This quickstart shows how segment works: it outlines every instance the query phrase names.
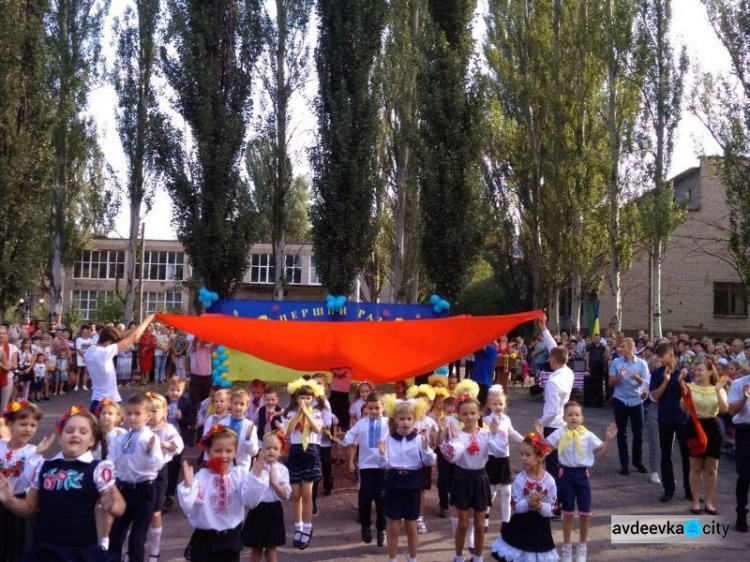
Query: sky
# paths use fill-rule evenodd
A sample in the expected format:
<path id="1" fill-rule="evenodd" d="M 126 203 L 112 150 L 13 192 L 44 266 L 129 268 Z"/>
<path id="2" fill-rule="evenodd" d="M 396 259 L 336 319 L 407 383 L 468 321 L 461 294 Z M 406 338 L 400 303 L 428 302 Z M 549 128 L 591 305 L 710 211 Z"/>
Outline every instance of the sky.
<path id="1" fill-rule="evenodd" d="M 699 0 L 673 0 L 672 41 L 677 45 L 686 45 L 691 64 L 698 64 L 704 71 L 717 72 L 728 72 L 730 60 L 709 24 L 705 10 Z M 115 122 L 116 95 L 111 85 L 105 84 L 93 91 L 90 97 L 89 110 L 96 120 L 100 140 L 105 156 L 124 184 L 126 165 Z M 719 148 L 696 117 L 685 111 L 676 134 L 675 151 L 670 172 L 671 177 L 698 164 L 698 156 L 704 154 L 719 154 Z M 307 148 L 313 143 L 316 124 L 312 107 L 317 85 L 312 78 L 301 93 L 292 101 L 291 126 L 295 133 L 293 141 L 293 163 L 297 172 L 309 170 L 305 155 Z M 157 190 L 151 210 L 142 219 L 146 224 L 146 237 L 150 239 L 175 239 L 176 235 L 172 223 L 171 200 L 165 190 Z M 122 206 L 111 237 L 127 237 L 129 225 L 127 200 L 123 198 Z M 104 35 L 104 52 L 110 66 L 113 58 L 111 23 L 112 18 L 119 15 L 114 7 Z M 477 34 L 481 35 L 482 21 L 477 16 Z M 686 87 L 688 92 L 692 79 L 689 75 Z M 112 3 L 121 9 L 125 3 Z M 314 32 L 310 38 L 314 42 Z"/>

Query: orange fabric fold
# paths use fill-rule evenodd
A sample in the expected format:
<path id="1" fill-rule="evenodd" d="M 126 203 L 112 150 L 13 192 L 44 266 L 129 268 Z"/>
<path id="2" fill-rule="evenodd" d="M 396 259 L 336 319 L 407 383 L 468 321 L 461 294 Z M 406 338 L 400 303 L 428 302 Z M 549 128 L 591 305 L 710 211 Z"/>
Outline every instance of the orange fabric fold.
<path id="1" fill-rule="evenodd" d="M 208 314 L 199 317 L 178 315 L 158 314 L 156 319 L 208 341 L 247 353 L 268 362 L 300 371 L 325 371 L 339 367 L 353 368 L 355 380 L 369 380 L 380 383 L 402 380 L 431 372 L 439 366 L 458 359 L 481 348 L 525 322 L 543 318 L 541 310 L 511 315 L 478 317 L 460 316 L 451 318 L 399 321 L 365 322 L 304 322 L 250 319 Z"/>

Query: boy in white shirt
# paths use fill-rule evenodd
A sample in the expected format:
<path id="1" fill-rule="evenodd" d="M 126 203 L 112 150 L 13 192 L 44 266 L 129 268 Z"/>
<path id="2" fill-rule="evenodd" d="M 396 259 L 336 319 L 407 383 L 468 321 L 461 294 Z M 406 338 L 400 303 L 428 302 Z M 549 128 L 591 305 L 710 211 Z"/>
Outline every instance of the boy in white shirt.
<path id="1" fill-rule="evenodd" d="M 563 406 L 565 426 L 556 430 L 546 438 L 550 445 L 558 449 L 561 476 L 560 474 L 558 489 L 558 497 L 562 506 L 562 520 L 564 543 L 562 550 L 562 562 L 572 562 L 571 529 L 577 502 L 580 525 L 579 543 L 577 549 L 577 562 L 585 562 L 587 551 L 586 543 L 591 513 L 591 493 L 588 469 L 594 465 L 595 459 L 599 459 L 606 455 L 617 434 L 616 424 L 610 424 L 606 431 L 606 439 L 603 443 L 598 437 L 583 426 L 583 415 L 581 405 L 574 401 L 569 401 Z M 537 423 L 537 432 L 541 433 L 541 427 Z"/>

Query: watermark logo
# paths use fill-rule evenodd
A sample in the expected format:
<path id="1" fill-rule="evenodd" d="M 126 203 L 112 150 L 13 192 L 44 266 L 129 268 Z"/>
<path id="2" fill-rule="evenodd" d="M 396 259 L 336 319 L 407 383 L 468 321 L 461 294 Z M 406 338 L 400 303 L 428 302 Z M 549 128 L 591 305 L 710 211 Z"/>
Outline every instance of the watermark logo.
<path id="1" fill-rule="evenodd" d="M 611 541 L 615 544 L 719 544 L 725 539 L 730 529 L 730 525 L 714 517 L 708 516 L 697 517 L 675 515 L 671 516 L 657 515 L 612 515 L 611 520 Z"/>

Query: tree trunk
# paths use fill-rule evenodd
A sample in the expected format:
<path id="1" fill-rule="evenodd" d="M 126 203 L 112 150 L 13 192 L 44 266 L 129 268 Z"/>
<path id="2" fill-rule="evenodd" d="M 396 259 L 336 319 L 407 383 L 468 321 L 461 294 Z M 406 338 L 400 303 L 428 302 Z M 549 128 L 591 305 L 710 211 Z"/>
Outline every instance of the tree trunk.
<path id="1" fill-rule="evenodd" d="M 652 342 L 654 338 L 653 306 L 654 287 L 653 284 L 653 254 L 651 249 L 648 253 L 649 257 L 648 268 L 648 272 L 649 276 L 648 281 L 649 286 L 647 315 L 648 319 L 648 333 Z"/>
<path id="2" fill-rule="evenodd" d="M 559 303 L 559 288 L 550 288 L 548 298 L 548 309 L 547 313 L 548 319 L 548 325 L 550 333 L 554 335 L 560 333 Z"/>
<path id="3" fill-rule="evenodd" d="M 570 320 L 571 330 L 571 335 L 576 334 L 581 331 L 581 314 L 582 292 L 582 277 L 578 267 L 575 265 L 572 274 L 571 308 Z"/>
<path id="4" fill-rule="evenodd" d="M 662 337 L 661 311 L 661 273 L 662 245 L 660 239 L 654 244 L 653 256 L 653 270 L 652 274 L 653 294 L 653 301 L 652 305 L 653 309 L 652 317 L 653 323 L 653 338 L 658 338 Z"/>
<path id="5" fill-rule="evenodd" d="M 130 204 L 130 227 L 125 259 L 127 265 L 125 293 L 123 317 L 127 327 L 133 318 L 134 293 L 136 285 L 136 254 L 140 230 L 140 214 L 141 200 L 131 199 Z"/>
<path id="6" fill-rule="evenodd" d="M 282 0 L 276 0 L 277 24 L 278 32 L 276 50 L 276 130 L 275 147 L 276 175 L 273 193 L 272 216 L 272 245 L 274 254 L 275 274 L 273 300 L 284 301 L 286 228 L 287 198 L 291 180 L 287 162 L 287 144 L 286 133 L 288 100 L 285 70 L 287 42 L 287 19 L 286 2 Z"/>

